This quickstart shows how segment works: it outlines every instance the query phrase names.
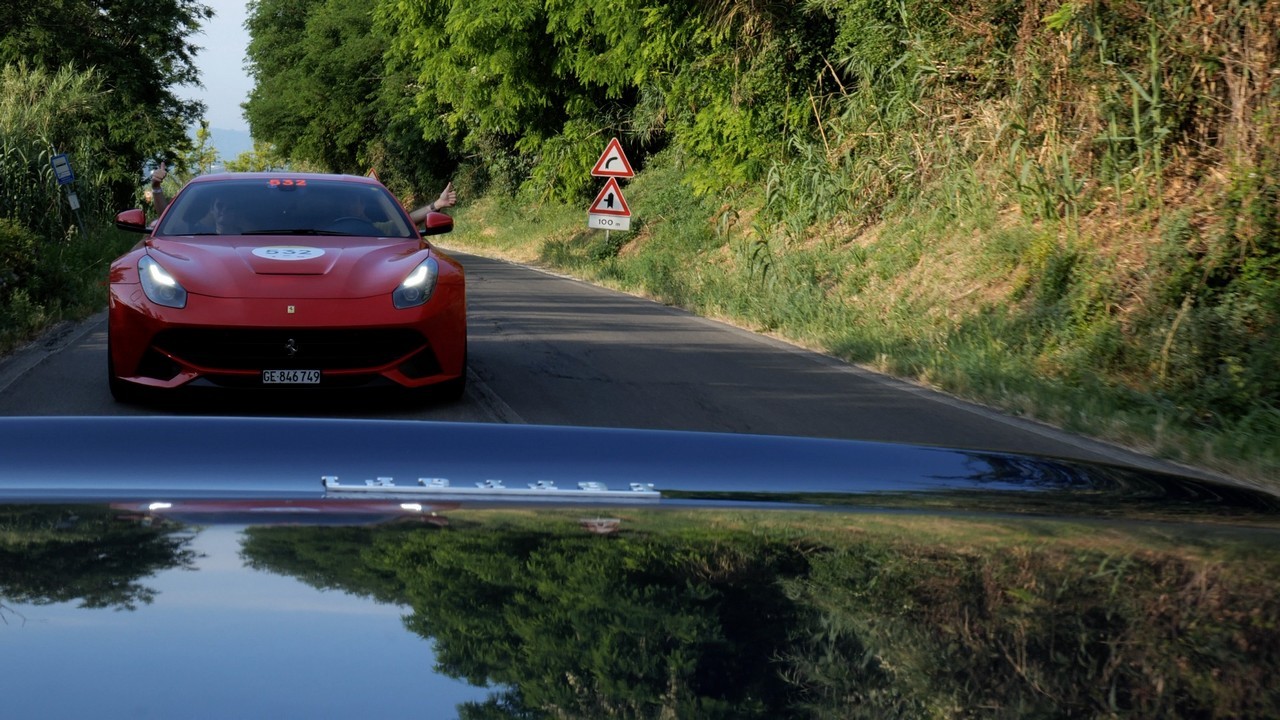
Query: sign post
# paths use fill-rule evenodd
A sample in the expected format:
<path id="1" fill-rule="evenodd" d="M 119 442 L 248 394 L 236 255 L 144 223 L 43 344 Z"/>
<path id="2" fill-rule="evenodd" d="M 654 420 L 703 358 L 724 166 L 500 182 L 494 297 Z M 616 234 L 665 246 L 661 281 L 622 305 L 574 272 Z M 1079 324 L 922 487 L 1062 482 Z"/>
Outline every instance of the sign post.
<path id="1" fill-rule="evenodd" d="M 612 138 L 591 172 L 592 176 L 601 177 L 630 178 L 634 176 L 634 172 L 617 138 Z"/>
<path id="2" fill-rule="evenodd" d="M 621 192 L 616 178 L 609 178 L 605 186 L 596 197 L 589 209 L 589 215 L 588 226 L 597 229 L 626 231 L 630 229 L 631 210 Z"/>
<path id="3" fill-rule="evenodd" d="M 68 204 L 74 213 L 82 235 L 89 237 L 79 212 L 80 206 L 78 197 L 70 185 L 76 180 L 67 154 L 63 153 L 51 155 L 50 160 L 58 185 L 66 190 Z"/>
<path id="4" fill-rule="evenodd" d="M 588 227 L 605 230 L 607 243 L 610 230 L 630 231 L 631 212 L 618 183 L 618 178 L 631 178 L 635 174 L 617 138 L 612 138 L 590 173 L 597 177 L 607 177 L 608 181 L 592 203 L 588 212 Z"/>
<path id="5" fill-rule="evenodd" d="M 64 153 L 53 155 L 50 159 L 51 165 L 54 171 L 57 181 L 60 186 L 65 186 L 71 184 L 75 179 L 74 173 L 71 167 L 68 156 Z"/>

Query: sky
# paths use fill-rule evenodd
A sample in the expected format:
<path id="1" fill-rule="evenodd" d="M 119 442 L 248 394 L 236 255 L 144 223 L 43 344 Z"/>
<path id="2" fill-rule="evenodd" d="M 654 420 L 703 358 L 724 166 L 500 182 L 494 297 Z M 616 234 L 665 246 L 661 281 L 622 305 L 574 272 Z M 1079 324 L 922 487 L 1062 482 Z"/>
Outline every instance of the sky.
<path id="1" fill-rule="evenodd" d="M 240 104 L 246 101 L 253 84 L 244 68 L 248 33 L 244 26 L 247 13 L 246 0 L 203 0 L 215 13 L 214 18 L 207 22 L 202 32 L 192 37 L 190 42 L 202 48 L 195 58 L 204 88 L 187 86 L 179 89 L 178 93 L 181 97 L 200 100 L 206 104 L 206 118 L 212 128 L 248 131 L 248 125 L 242 115 Z"/>

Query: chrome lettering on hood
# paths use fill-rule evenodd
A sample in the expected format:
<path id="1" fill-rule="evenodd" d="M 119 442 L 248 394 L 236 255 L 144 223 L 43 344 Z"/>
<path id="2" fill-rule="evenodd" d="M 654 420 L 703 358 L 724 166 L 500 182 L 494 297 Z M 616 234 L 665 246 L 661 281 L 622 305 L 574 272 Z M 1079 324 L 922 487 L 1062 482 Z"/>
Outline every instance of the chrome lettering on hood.
<path id="1" fill-rule="evenodd" d="M 605 483 L 590 481 L 577 483 L 575 488 L 558 488 L 554 481 L 539 481 L 528 483 L 526 488 L 506 487 L 502 480 L 492 479 L 474 483 L 473 487 L 451 485 L 450 480 L 443 478 L 418 478 L 416 484 L 397 484 L 391 476 L 367 479 L 361 484 L 342 484 L 337 476 L 322 476 L 322 482 L 327 494 L 370 494 L 424 497 L 463 497 L 479 499 L 522 501 L 655 501 L 661 499 L 661 493 L 655 490 L 653 483 L 632 482 L 627 489 L 610 490 Z"/>

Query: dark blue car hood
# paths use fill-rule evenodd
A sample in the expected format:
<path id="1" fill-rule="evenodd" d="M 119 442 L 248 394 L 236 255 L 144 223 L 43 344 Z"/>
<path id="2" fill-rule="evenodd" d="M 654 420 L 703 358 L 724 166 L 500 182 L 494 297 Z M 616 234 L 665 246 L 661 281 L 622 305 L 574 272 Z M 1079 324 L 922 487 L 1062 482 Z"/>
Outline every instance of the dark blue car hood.
<path id="1" fill-rule="evenodd" d="M 1047 458 L 843 441 L 687 433 L 382 421 L 209 418 L 26 418 L 0 420 L 0 677 L 5 677 L 5 717 L 683 717 L 1204 715 L 1269 717 L 1280 713 L 1273 675 L 1280 666 L 1280 504 L 1267 492 L 1201 480 Z"/>

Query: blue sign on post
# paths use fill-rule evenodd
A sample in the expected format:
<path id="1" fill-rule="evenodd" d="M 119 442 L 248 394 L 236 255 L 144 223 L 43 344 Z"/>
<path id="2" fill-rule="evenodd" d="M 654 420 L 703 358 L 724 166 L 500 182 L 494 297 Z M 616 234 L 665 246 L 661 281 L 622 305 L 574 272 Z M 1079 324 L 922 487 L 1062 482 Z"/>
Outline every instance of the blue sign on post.
<path id="1" fill-rule="evenodd" d="M 58 154 L 52 156 L 50 160 L 52 166 L 59 185 L 67 185 L 73 182 L 75 179 L 67 154 Z"/>

